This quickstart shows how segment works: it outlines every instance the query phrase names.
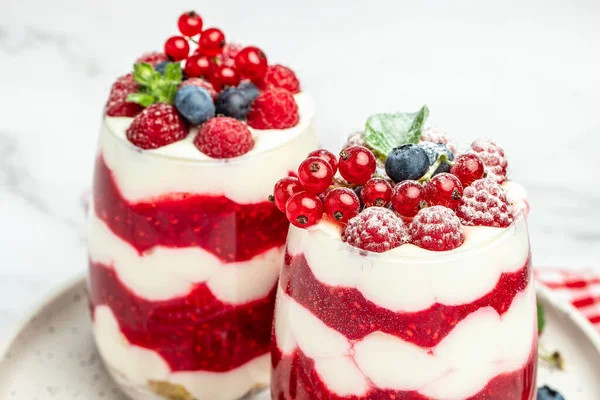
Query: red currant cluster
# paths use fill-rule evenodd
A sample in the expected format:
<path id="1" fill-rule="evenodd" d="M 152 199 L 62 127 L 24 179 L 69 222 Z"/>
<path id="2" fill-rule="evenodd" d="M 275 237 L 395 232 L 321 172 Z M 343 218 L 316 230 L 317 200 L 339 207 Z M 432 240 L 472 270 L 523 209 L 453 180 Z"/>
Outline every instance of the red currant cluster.
<path id="1" fill-rule="evenodd" d="M 218 92 L 225 86 L 237 86 L 241 79 L 247 79 L 255 82 L 263 77 L 267 71 L 268 65 L 267 57 L 262 50 L 253 46 L 243 47 L 226 42 L 225 34 L 219 29 L 212 27 L 203 29 L 204 22 L 196 12 L 190 11 L 181 15 L 178 20 L 178 27 L 181 35 L 169 37 L 164 45 L 164 53 L 173 61 L 181 61 L 185 60 L 184 71 L 188 78 L 197 77 L 208 80 Z M 190 42 L 198 45 L 196 49 L 190 56 Z"/>

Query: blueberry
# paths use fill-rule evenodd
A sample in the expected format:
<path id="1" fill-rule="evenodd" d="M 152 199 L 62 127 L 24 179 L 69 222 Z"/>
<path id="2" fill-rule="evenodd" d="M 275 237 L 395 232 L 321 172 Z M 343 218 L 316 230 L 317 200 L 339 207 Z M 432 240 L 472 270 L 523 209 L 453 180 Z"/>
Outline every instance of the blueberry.
<path id="1" fill-rule="evenodd" d="M 231 117 L 240 120 L 244 120 L 249 112 L 251 107 L 252 101 L 243 91 L 237 88 L 231 87 L 220 92 L 215 101 L 216 113 Z"/>
<path id="2" fill-rule="evenodd" d="M 558 392 L 554 390 L 547 386 L 543 386 L 543 387 L 537 389 L 537 400 L 565 400 L 565 398 Z"/>
<path id="3" fill-rule="evenodd" d="M 454 161 L 454 155 L 448 148 L 445 144 L 430 142 L 422 142 L 418 145 L 424 149 L 428 156 L 430 165 L 433 165 L 437 159 L 439 155 L 445 153 L 450 161 Z M 450 172 L 450 165 L 444 162 L 438 167 L 434 173 L 434 175 L 441 173 L 446 173 Z"/>
<path id="4" fill-rule="evenodd" d="M 192 125 L 200 125 L 215 114 L 215 107 L 213 103 L 211 95 L 205 89 L 192 85 L 182 87 L 178 90 L 175 96 L 175 106 L 181 115 Z"/>
<path id="5" fill-rule="evenodd" d="M 250 101 L 254 101 L 257 96 L 259 95 L 259 88 L 250 81 L 246 80 L 241 82 L 238 86 L 239 90 L 243 91 L 250 100 Z"/>
<path id="6" fill-rule="evenodd" d="M 417 180 L 422 177 L 426 173 L 430 166 L 428 155 L 422 147 L 414 144 L 408 144 L 393 149 L 388 156 L 385 165 L 386 174 L 394 181 L 399 182 L 406 180 Z"/>
<path id="7" fill-rule="evenodd" d="M 154 68 L 155 70 L 163 75 L 165 74 L 166 66 L 170 63 L 167 61 L 163 61 L 157 64 L 156 64 Z"/>

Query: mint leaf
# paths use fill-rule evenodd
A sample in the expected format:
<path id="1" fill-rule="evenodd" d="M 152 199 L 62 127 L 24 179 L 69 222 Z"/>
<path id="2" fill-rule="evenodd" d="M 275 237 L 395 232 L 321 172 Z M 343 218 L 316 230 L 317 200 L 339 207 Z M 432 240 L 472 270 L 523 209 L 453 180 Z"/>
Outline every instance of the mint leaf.
<path id="1" fill-rule="evenodd" d="M 390 113 L 376 114 L 369 117 L 366 123 L 364 138 L 366 143 L 381 159 L 385 160 L 392 149 L 404 144 L 414 143 L 418 143 L 421 136 L 424 124 L 429 114 L 429 108 L 425 105 L 415 113 L 398 113 L 394 114 Z"/>
<path id="2" fill-rule="evenodd" d="M 134 64 L 134 70 L 133 75 L 134 79 L 138 84 L 143 85 L 147 85 L 156 72 L 151 64 L 145 63 L 139 64 Z"/>
<path id="3" fill-rule="evenodd" d="M 165 68 L 165 71 L 164 76 L 168 81 L 173 83 L 178 84 L 182 81 L 182 74 L 181 65 L 178 63 L 168 63 Z"/>
<path id="4" fill-rule="evenodd" d="M 155 98 L 151 95 L 146 93 L 133 93 L 128 95 L 127 100 L 129 102 L 133 102 L 141 105 L 145 107 L 149 106 L 155 102 Z"/>
<path id="5" fill-rule="evenodd" d="M 545 327 L 546 321 L 545 315 L 545 311 L 543 307 L 540 302 L 537 302 L 537 315 L 538 331 L 538 335 L 541 335 Z"/>

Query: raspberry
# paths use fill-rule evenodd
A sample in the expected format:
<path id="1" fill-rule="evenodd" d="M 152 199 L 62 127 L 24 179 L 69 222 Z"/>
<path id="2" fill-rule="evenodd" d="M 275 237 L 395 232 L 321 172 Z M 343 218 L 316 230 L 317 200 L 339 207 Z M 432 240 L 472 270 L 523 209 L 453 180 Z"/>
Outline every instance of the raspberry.
<path id="1" fill-rule="evenodd" d="M 113 84 L 110 95 L 105 107 L 107 115 L 115 117 L 118 116 L 129 117 L 133 117 L 140 113 L 144 108 L 139 104 L 127 101 L 128 94 L 136 93 L 138 90 L 138 85 L 134 80 L 132 74 L 127 74 L 117 79 L 117 81 Z"/>
<path id="2" fill-rule="evenodd" d="M 270 65 L 262 79 L 257 82 L 258 87 L 263 90 L 266 90 L 274 88 L 280 88 L 285 89 L 295 94 L 300 92 L 300 84 L 294 72 L 290 68 L 280 65 Z"/>
<path id="3" fill-rule="evenodd" d="M 206 80 L 201 78 L 190 78 L 188 79 L 183 81 L 179 86 L 179 88 L 187 86 L 195 86 L 206 89 L 213 99 L 217 98 L 217 93 L 212 84 Z"/>
<path id="4" fill-rule="evenodd" d="M 274 88 L 260 93 L 253 103 L 247 118 L 248 125 L 256 129 L 285 129 L 293 127 L 297 125 L 299 121 L 298 107 L 292 94 L 287 90 L 278 88 Z"/>
<path id="5" fill-rule="evenodd" d="M 410 226 L 410 231 L 414 244 L 424 249 L 436 251 L 445 251 L 454 249 L 460 246 L 464 241 L 464 234 L 462 226 L 459 219 L 453 211 L 448 208 L 441 206 L 434 206 L 425 208 L 419 211 L 413 220 Z"/>
<path id="6" fill-rule="evenodd" d="M 240 156 L 250 151 L 254 145 L 254 140 L 251 133 L 245 124 L 233 118 L 227 117 L 216 117 L 209 120 L 202 125 L 194 142 L 197 148 L 203 153 L 213 158 L 230 158 Z"/>
<path id="7" fill-rule="evenodd" d="M 507 180 L 507 161 L 504 157 L 504 150 L 493 142 L 485 139 L 478 139 L 471 144 L 471 150 L 475 153 L 480 156 L 486 168 L 487 178 L 489 178 L 500 184 Z"/>
<path id="8" fill-rule="evenodd" d="M 231 67 L 235 67 L 235 58 L 242 49 L 242 45 L 235 43 L 226 43 L 223 49 L 221 60 L 223 64 Z"/>
<path id="9" fill-rule="evenodd" d="M 126 134 L 129 141 L 140 148 L 147 149 L 153 149 L 161 147 L 185 138 L 189 132 L 188 126 L 173 106 L 165 103 L 157 103 L 149 106 L 137 115 L 127 130 Z"/>
<path id="10" fill-rule="evenodd" d="M 457 152 L 456 146 L 452 143 L 450 139 L 445 132 L 437 128 L 433 127 L 427 127 L 422 133 L 420 141 L 425 142 L 431 142 L 443 144 L 453 153 Z"/>
<path id="11" fill-rule="evenodd" d="M 155 67 L 158 63 L 162 62 L 169 61 L 167 56 L 162 52 L 149 52 L 142 54 L 135 62 L 135 64 L 146 63 L 150 64 Z"/>
<path id="12" fill-rule="evenodd" d="M 457 214 L 463 225 L 501 227 L 508 227 L 514 220 L 512 208 L 502 187 L 490 179 L 481 179 L 474 182 L 464 190 L 463 196 L 457 210 Z"/>
<path id="13" fill-rule="evenodd" d="M 355 247 L 365 250 L 375 252 L 382 252 L 390 250 L 408 242 L 409 240 L 408 230 L 401 220 L 389 209 L 375 206 L 367 208 L 358 215 L 349 220 L 345 228 L 342 236 L 342 240 Z"/>

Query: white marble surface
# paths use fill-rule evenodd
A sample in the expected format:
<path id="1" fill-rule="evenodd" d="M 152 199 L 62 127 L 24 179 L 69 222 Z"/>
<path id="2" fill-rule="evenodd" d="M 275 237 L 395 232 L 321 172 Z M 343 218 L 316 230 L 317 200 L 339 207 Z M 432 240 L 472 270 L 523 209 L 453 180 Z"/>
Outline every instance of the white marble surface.
<path id="1" fill-rule="evenodd" d="M 493 137 L 506 148 L 513 176 L 529 189 L 532 208 L 530 227 L 535 263 L 539 266 L 591 267 L 600 270 L 600 181 L 598 177 L 600 141 L 600 4 L 597 0 L 488 2 L 484 1 L 290 1 L 276 0 L 192 2 L 137 0 L 18 0 L 4 0 L 0 5 L 0 225 L 0 344 L 28 308 L 59 284 L 86 269 L 84 216 L 81 209 L 81 194 L 90 184 L 101 110 L 113 78 L 127 70 L 142 50 L 159 49 L 167 36 L 174 33 L 179 12 L 195 6 L 209 24 L 221 26 L 229 36 L 260 45 L 273 60 L 292 65 L 316 100 L 322 143 L 336 147 L 342 135 L 363 126 L 366 116 L 377 111 L 412 110 L 427 102 L 436 121 L 464 143 L 479 136 Z"/>

